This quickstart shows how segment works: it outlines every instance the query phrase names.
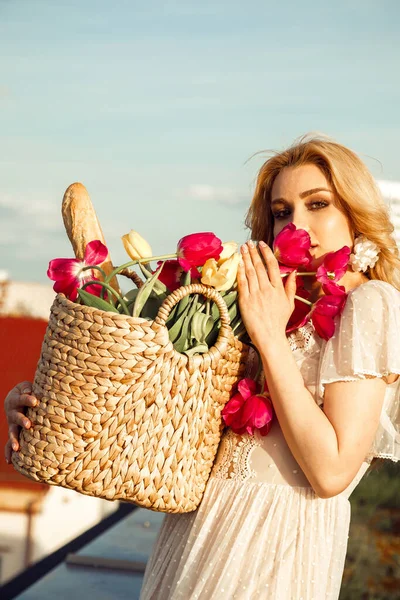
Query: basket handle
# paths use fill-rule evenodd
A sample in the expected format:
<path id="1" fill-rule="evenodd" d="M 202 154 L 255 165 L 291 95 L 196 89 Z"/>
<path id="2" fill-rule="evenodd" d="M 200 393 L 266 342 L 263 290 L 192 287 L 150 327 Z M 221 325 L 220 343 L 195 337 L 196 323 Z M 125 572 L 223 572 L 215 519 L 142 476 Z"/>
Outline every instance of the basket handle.
<path id="1" fill-rule="evenodd" d="M 232 331 L 230 325 L 230 319 L 227 306 L 221 294 L 213 288 L 199 283 L 194 283 L 186 286 L 182 286 L 171 293 L 163 302 L 159 308 L 157 315 L 154 320 L 159 325 L 165 326 L 168 317 L 172 309 L 181 299 L 190 294 L 195 293 L 201 294 L 214 301 L 219 309 L 221 322 L 221 330 L 224 329 L 228 332 Z"/>

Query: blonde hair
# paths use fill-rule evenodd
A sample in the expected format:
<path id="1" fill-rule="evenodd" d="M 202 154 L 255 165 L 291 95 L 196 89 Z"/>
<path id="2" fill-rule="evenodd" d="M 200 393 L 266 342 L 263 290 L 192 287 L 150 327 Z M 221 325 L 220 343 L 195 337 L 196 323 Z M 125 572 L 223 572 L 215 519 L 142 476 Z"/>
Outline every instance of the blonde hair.
<path id="1" fill-rule="evenodd" d="M 252 240 L 263 240 L 271 246 L 273 239 L 273 217 L 270 206 L 272 186 L 278 174 L 286 167 L 299 167 L 305 164 L 313 164 L 320 168 L 335 192 L 338 206 L 348 218 L 351 226 L 356 235 L 363 234 L 380 248 L 379 261 L 365 273 L 367 277 L 388 282 L 400 291 L 400 262 L 399 253 L 393 233 L 394 227 L 390 220 L 388 209 L 370 172 L 364 163 L 354 152 L 342 145 L 326 137 L 307 134 L 294 142 L 292 146 L 283 151 L 274 153 L 262 166 L 258 174 L 254 194 L 245 218 L 245 224 L 251 231 Z"/>

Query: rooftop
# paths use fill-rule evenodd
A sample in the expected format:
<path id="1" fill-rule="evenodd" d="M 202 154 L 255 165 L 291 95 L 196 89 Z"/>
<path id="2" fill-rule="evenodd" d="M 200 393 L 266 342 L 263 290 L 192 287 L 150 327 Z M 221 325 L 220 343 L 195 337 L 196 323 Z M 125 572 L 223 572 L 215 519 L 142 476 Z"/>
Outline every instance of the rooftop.
<path id="1" fill-rule="evenodd" d="M 55 600 L 85 600 L 93 598 L 97 600 L 135 600 L 139 598 L 145 566 L 149 556 L 165 514 L 138 507 L 127 503 L 121 503 L 120 508 L 97 525 L 54 553 L 35 564 L 0 588 L 1 600 Z"/>

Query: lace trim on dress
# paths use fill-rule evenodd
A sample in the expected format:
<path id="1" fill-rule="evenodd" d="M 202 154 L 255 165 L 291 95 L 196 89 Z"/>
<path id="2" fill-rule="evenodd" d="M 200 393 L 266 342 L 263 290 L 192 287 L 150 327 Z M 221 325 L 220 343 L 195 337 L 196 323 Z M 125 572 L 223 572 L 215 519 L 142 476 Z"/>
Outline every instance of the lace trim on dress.
<path id="1" fill-rule="evenodd" d="M 224 442 L 225 444 L 223 452 L 214 466 L 212 475 L 217 478 L 226 479 L 234 479 L 244 481 L 256 477 L 256 472 L 250 467 L 250 457 L 252 450 L 256 447 L 261 445 L 255 435 L 246 434 L 240 435 L 235 433 L 229 428 L 224 435 Z"/>
<path id="2" fill-rule="evenodd" d="M 394 462 L 399 462 L 400 460 L 399 458 L 394 456 L 393 453 L 375 452 L 369 452 L 367 455 L 366 460 L 370 461 L 374 458 L 385 458 L 390 459 Z"/>
<path id="3" fill-rule="evenodd" d="M 288 341 L 292 351 L 298 350 L 309 351 L 313 345 L 314 341 L 314 328 L 312 323 L 308 322 L 303 326 L 292 332 L 287 336 Z"/>
<path id="4" fill-rule="evenodd" d="M 379 373 L 375 371 L 369 370 L 357 369 L 357 373 L 359 377 L 355 376 L 341 376 L 339 380 L 336 376 L 336 378 L 323 378 L 321 381 L 322 384 L 326 384 L 335 382 L 340 381 L 359 381 L 360 377 L 365 376 L 375 377 L 378 378 L 382 378 L 387 376 L 391 374 L 395 374 L 400 375 L 400 373 L 398 370 L 392 369 Z M 397 379 L 396 381 L 392 383 L 397 383 Z M 392 385 L 391 383 L 387 385 Z"/>

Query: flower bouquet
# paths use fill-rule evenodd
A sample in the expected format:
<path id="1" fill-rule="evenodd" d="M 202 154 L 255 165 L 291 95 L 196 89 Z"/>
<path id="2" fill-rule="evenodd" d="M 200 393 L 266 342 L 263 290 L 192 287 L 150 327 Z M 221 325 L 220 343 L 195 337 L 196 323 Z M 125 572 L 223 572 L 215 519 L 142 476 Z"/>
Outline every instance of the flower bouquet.
<path id="1" fill-rule="evenodd" d="M 125 249 L 132 260 L 115 269 L 107 276 L 99 266 L 108 254 L 108 249 L 98 240 L 93 240 L 87 245 L 84 260 L 72 259 L 55 259 L 50 262 L 47 274 L 55 282 L 54 290 L 81 304 L 102 310 L 148 319 L 155 319 L 164 300 L 178 288 L 194 283 L 200 283 L 219 292 L 227 305 L 232 328 L 237 337 L 244 336 L 245 332 L 237 306 L 236 276 L 240 256 L 237 252 L 237 242 L 223 243 L 214 233 L 208 232 L 197 233 L 185 236 L 177 244 L 177 253 L 153 257 L 150 245 L 136 232 L 132 230 L 122 237 Z M 179 302 L 168 317 L 169 336 L 176 350 L 189 356 L 207 351 L 217 339 L 220 323 L 218 310 L 209 300 L 196 293 L 192 298 L 186 297 Z M 110 285 L 111 278 L 121 274 L 133 279 L 139 289 L 132 289 L 124 296 L 119 295 Z M 139 266 L 145 279 L 141 281 L 138 275 L 127 268 L 134 265 Z M 157 269 L 153 271 L 149 264 L 157 261 Z M 101 279 L 95 277 L 94 271 L 101 273 Z"/>

